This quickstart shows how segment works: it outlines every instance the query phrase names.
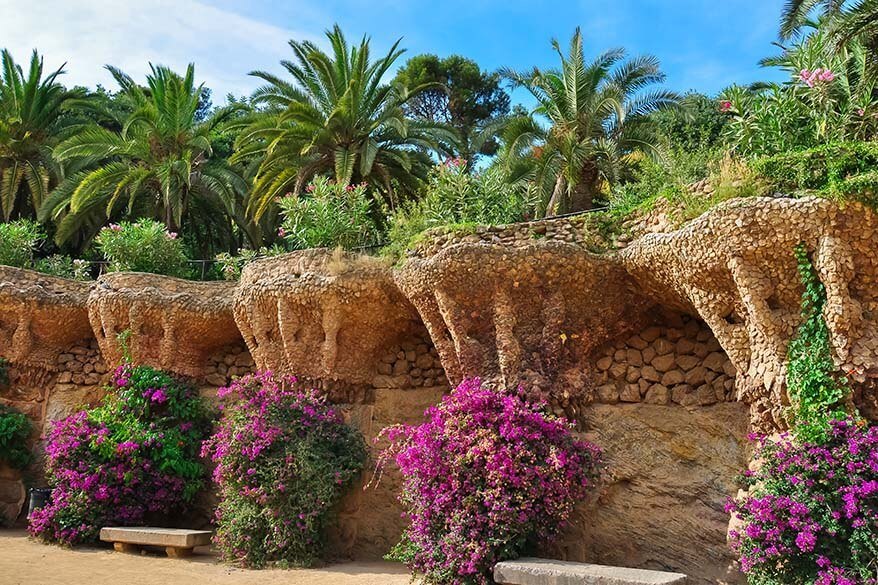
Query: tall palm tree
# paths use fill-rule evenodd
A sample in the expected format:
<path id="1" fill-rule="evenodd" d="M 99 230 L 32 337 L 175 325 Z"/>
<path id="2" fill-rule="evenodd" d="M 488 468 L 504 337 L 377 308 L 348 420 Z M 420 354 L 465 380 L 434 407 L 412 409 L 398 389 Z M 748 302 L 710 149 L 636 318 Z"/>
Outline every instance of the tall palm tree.
<path id="1" fill-rule="evenodd" d="M 43 60 L 35 50 L 32 55 L 27 75 L 6 49 L 0 55 L 2 63 L 2 76 L 0 80 L 0 211 L 4 220 L 8 220 L 14 215 L 34 215 L 61 174 L 51 155 L 52 148 L 63 135 L 65 128 L 75 121 L 70 112 L 77 100 L 85 94 L 82 90 L 67 91 L 57 80 L 63 72 L 63 66 L 43 78 Z"/>
<path id="2" fill-rule="evenodd" d="M 118 132 L 94 123 L 80 127 L 76 134 L 60 143 L 54 150 L 55 158 L 75 170 L 52 193 L 40 210 L 40 219 L 59 221 L 55 239 L 61 244 L 82 231 L 92 236 L 107 219 L 121 214 L 152 217 L 164 222 L 170 231 L 179 231 L 187 214 L 196 206 L 200 211 L 197 221 L 217 225 L 219 229 L 231 230 L 230 217 L 246 230 L 248 226 L 243 222 L 240 204 L 247 183 L 225 161 L 212 155 L 211 133 L 234 111 L 233 107 L 219 109 L 202 122 L 197 119 L 203 86 L 194 84 L 194 66 L 190 64 L 183 77 L 165 67 L 151 65 L 146 87 L 141 87 L 119 69 L 107 67 L 133 108 L 119 112 Z"/>
<path id="3" fill-rule="evenodd" d="M 780 35 L 784 39 L 789 39 L 801 33 L 803 29 L 812 24 L 811 16 L 816 12 L 824 19 L 833 38 L 836 50 L 840 50 L 851 41 L 857 39 L 869 53 L 873 72 L 878 68 L 874 62 L 878 57 L 878 0 L 787 0 L 782 14 Z"/>
<path id="4" fill-rule="evenodd" d="M 262 109 L 240 136 L 235 161 L 256 161 L 255 178 L 247 212 L 259 219 L 271 206 L 275 198 L 290 192 L 301 195 L 304 185 L 316 175 L 327 174 L 344 183 L 367 181 L 391 202 L 397 190 L 412 191 L 432 166 L 426 150 L 435 148 L 436 125 L 405 119 L 402 105 L 421 88 L 410 89 L 396 83 L 387 84 L 382 81 L 403 52 L 397 41 L 384 56 L 371 61 L 369 39 L 364 36 L 357 46 L 350 47 L 337 24 L 327 35 L 332 50 L 328 54 L 309 41 L 289 41 L 295 60 L 280 62 L 292 77 L 292 82 L 261 70 L 250 73 L 268 83 L 253 94 L 253 103 Z"/>
<path id="5" fill-rule="evenodd" d="M 538 102 L 534 113 L 539 119 L 520 119 L 512 123 L 506 133 L 504 152 L 512 165 L 525 155 L 532 158 L 534 187 L 548 214 L 589 209 L 605 185 L 615 183 L 641 153 L 657 157 L 660 138 L 648 114 L 676 104 L 680 96 L 667 90 L 646 90 L 649 86 L 663 82 L 665 78 L 655 57 L 647 56 L 626 60 L 624 49 L 615 49 L 598 56 L 594 61 L 585 62 L 581 32 L 577 27 L 565 56 L 556 39 L 551 43 L 561 59 L 561 69 L 541 70 L 536 68 L 526 73 L 503 70 L 513 83 L 528 90 Z"/>

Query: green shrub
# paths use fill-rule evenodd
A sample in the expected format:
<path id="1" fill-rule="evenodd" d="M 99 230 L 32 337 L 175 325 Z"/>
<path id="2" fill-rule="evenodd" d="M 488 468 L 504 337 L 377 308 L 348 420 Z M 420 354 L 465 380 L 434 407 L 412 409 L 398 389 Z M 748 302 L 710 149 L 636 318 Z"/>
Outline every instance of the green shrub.
<path id="1" fill-rule="evenodd" d="M 772 188 L 785 193 L 801 191 L 816 192 L 832 196 L 841 196 L 861 200 L 865 203 L 874 204 L 875 200 L 874 194 L 878 183 L 878 142 L 835 142 L 813 148 L 756 159 L 752 164 L 753 169 L 768 181 Z"/>
<path id="2" fill-rule="evenodd" d="M 388 234 L 389 244 L 386 250 L 391 255 L 400 256 L 419 234 L 430 228 L 457 225 L 493 225 L 513 223 L 524 220 L 532 207 L 525 184 L 521 182 L 511 182 L 499 167 L 492 167 L 480 173 L 468 174 L 463 161 L 453 160 L 436 167 L 431 174 L 424 196 L 420 201 L 402 207 L 392 215 Z"/>
<path id="3" fill-rule="evenodd" d="M 77 280 L 90 280 L 87 261 L 77 259 L 73 259 L 68 256 L 56 254 L 48 257 L 36 260 L 33 265 L 33 269 L 39 272 L 59 277 Z"/>
<path id="4" fill-rule="evenodd" d="M 27 446 L 27 440 L 31 431 L 31 424 L 26 415 L 0 403 L 0 463 L 4 463 L 15 469 L 23 469 L 29 465 L 32 460 L 32 455 Z"/>
<path id="5" fill-rule="evenodd" d="M 101 230 L 96 239 L 97 247 L 109 263 L 108 270 L 113 271 L 127 271 L 146 272 L 181 277 L 188 276 L 187 258 L 182 243 L 175 233 L 168 232 L 163 224 L 150 220 L 143 219 L 134 223 L 124 222 L 113 224 Z"/>
<path id="6" fill-rule="evenodd" d="M 344 185 L 323 177 L 316 177 L 311 185 L 306 188 L 309 195 L 305 197 L 289 196 L 280 199 L 280 205 L 284 218 L 279 234 L 296 249 L 302 249 L 326 247 L 340 247 L 348 249 L 375 245 L 378 241 L 378 230 L 374 221 L 366 184 L 354 185 Z"/>
<path id="7" fill-rule="evenodd" d="M 34 252 L 40 241 L 45 238 L 45 234 L 37 223 L 31 220 L 18 220 L 6 223 L 0 223 L 0 265 L 4 265 L 22 268 L 30 268 Z"/>
<path id="8" fill-rule="evenodd" d="M 284 248 L 278 245 L 269 248 L 263 247 L 257 250 L 241 249 L 237 255 L 232 255 L 228 253 L 224 253 L 218 254 L 215 258 L 214 268 L 218 277 L 224 280 L 234 281 L 239 279 L 244 266 L 250 262 L 261 258 L 279 255 L 287 252 Z"/>

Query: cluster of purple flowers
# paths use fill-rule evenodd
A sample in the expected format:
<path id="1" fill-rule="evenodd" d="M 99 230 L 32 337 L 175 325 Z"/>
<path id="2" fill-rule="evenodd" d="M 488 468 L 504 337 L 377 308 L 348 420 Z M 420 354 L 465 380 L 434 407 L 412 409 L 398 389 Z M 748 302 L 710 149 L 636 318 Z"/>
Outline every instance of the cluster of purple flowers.
<path id="1" fill-rule="evenodd" d="M 411 523 L 392 555 L 432 583 L 463 585 L 492 583 L 490 573 L 496 562 L 515 557 L 527 549 L 547 543 L 566 525 L 576 503 L 588 494 L 598 477 L 601 458 L 600 449 L 574 437 L 569 422 L 548 415 L 543 404 L 532 402 L 521 392 L 503 392 L 484 387 L 479 380 L 466 380 L 438 405 L 426 411 L 426 422 L 418 426 L 393 426 L 384 433 L 391 443 L 378 462 L 383 466 L 393 458 L 403 474 L 403 490 L 400 497 Z"/>
<path id="2" fill-rule="evenodd" d="M 212 477 L 219 487 L 221 500 L 216 513 L 217 528 L 215 540 L 225 559 L 247 567 L 260 567 L 276 562 L 309 566 L 322 555 L 324 533 L 330 513 L 346 488 L 362 469 L 366 458 L 366 446 L 360 433 L 346 424 L 324 395 L 312 390 L 302 390 L 293 377 L 275 378 L 270 371 L 238 379 L 218 394 L 228 402 L 216 433 L 203 445 L 202 456 L 209 456 L 216 465 Z"/>
<path id="3" fill-rule="evenodd" d="M 761 463 L 758 471 L 745 473 L 750 490 L 749 495 L 728 503 L 728 511 L 735 515 L 741 527 L 730 532 L 732 548 L 739 557 L 741 569 L 761 583 L 815 583 L 819 585 L 875 585 L 878 562 L 878 427 L 867 427 L 850 420 L 832 421 L 827 442 L 823 444 L 802 443 L 787 435 L 773 441 L 761 439 L 756 456 Z"/>
<path id="4" fill-rule="evenodd" d="M 148 520 L 162 521 L 164 517 L 182 508 L 194 495 L 200 486 L 203 471 L 197 460 L 198 448 L 206 428 L 206 414 L 193 389 L 176 383 L 167 375 L 145 367 L 136 368 L 126 364 L 116 370 L 110 394 L 98 408 L 88 411 L 82 411 L 54 423 L 49 433 L 45 449 L 47 478 L 52 489 L 52 499 L 48 505 L 33 512 L 28 521 L 31 534 L 44 540 L 74 544 L 96 540 L 101 526 L 141 524 Z M 174 398 L 172 408 L 168 403 L 170 396 Z"/>

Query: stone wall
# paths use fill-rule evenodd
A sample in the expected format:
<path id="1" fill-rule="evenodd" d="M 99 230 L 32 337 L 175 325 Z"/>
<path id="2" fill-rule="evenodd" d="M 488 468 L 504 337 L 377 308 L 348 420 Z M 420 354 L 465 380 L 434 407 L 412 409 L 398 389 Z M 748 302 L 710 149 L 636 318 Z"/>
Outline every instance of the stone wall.
<path id="1" fill-rule="evenodd" d="M 0 401 L 21 409 L 36 422 L 35 447 L 47 423 L 102 398 L 107 377 L 122 353 L 116 334 L 130 330 L 129 348 L 135 361 L 170 370 L 193 381 L 207 398 L 234 378 L 261 368 L 300 376 L 300 383 L 323 388 L 370 440 L 389 424 L 419 421 L 423 410 L 464 377 L 478 376 L 492 384 L 524 384 L 606 449 L 610 472 L 595 501 L 583 505 L 555 554 L 566 558 L 683 571 L 704 582 L 730 579 L 722 503 L 736 491 L 731 481 L 748 460 L 745 438 L 749 429 L 776 430 L 786 426 L 785 360 L 788 343 L 799 323 L 801 295 L 792 247 L 804 242 L 828 291 L 826 314 L 835 362 L 855 383 L 854 401 L 872 421 L 878 416 L 878 220 L 870 208 L 815 199 L 751 199 L 726 202 L 674 232 L 666 210 L 658 209 L 601 253 L 590 216 L 477 229 L 467 233 L 434 232 L 411 251 L 401 265 L 324 250 L 307 250 L 248 264 L 239 283 L 195 283 L 144 274 L 111 274 L 90 285 L 0 266 L 0 356 L 11 360 L 11 385 L 0 390 Z M 400 480 L 391 471 L 376 489 L 354 491 L 344 502 L 334 540 L 338 555 L 378 559 L 397 539 L 402 525 L 395 496 Z M 20 481 L 0 469 L 0 508 L 19 507 Z"/>

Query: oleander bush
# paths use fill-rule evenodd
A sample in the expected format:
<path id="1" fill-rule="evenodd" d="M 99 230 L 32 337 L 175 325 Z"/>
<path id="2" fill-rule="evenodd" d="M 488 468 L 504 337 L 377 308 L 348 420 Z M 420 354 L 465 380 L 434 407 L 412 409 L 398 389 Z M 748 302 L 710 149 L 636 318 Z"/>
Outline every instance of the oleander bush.
<path id="1" fill-rule="evenodd" d="M 108 271 L 130 271 L 154 273 L 185 278 L 189 271 L 184 247 L 176 233 L 168 232 L 163 224 L 152 220 L 142 219 L 135 222 L 123 222 L 112 224 L 101 230 L 95 241 L 98 249 L 108 262 Z"/>
<path id="2" fill-rule="evenodd" d="M 33 458 L 31 451 L 27 448 L 27 440 L 30 434 L 32 426 L 26 415 L 6 405 L 0 404 L 0 463 L 4 463 L 14 469 L 24 469 L 30 464 Z"/>
<path id="3" fill-rule="evenodd" d="M 534 202 L 529 198 L 526 182 L 511 180 L 499 166 L 493 166 L 481 172 L 469 173 L 465 160 L 451 159 L 433 168 L 421 199 L 399 208 L 392 214 L 388 234 L 389 243 L 387 251 L 393 255 L 402 256 L 405 249 L 425 230 L 436 227 L 462 225 L 494 225 L 524 221 L 533 210 Z"/>
<path id="4" fill-rule="evenodd" d="M 173 515 L 183 512 L 204 483 L 204 468 L 199 459 L 199 449 L 210 428 L 209 411 L 193 387 L 181 383 L 166 373 L 144 366 L 135 366 L 125 363 L 115 371 L 109 393 L 99 406 L 55 422 L 50 430 L 45 450 L 47 479 L 52 491 L 51 503 L 33 512 L 30 518 L 29 532 L 44 541 L 74 544 L 97 540 L 101 526 L 116 525 L 141 525 L 145 523 L 168 523 Z"/>
<path id="5" fill-rule="evenodd" d="M 378 461 L 380 467 L 394 460 L 403 474 L 403 487 L 400 498 L 410 522 L 401 541 L 388 557 L 403 562 L 426 583 L 440 585 L 482 585 L 490 583 L 493 564 L 530 552 L 554 539 L 567 523 L 575 505 L 592 491 L 599 474 L 601 451 L 594 445 L 576 438 L 568 422 L 549 414 L 544 404 L 531 401 L 522 391 L 506 392 L 487 388 L 477 380 L 467 380 L 425 414 L 426 422 L 418 426 L 394 426 L 383 432 L 391 444 Z"/>
<path id="6" fill-rule="evenodd" d="M 281 198 L 279 204 L 284 218 L 279 234 L 295 249 L 327 247 L 340 247 L 347 249 L 372 246 L 378 243 L 379 232 L 375 222 L 367 185 L 363 183 L 355 185 L 345 185 L 324 177 L 316 177 L 306 189 L 306 195 L 300 197 L 292 195 Z"/>
<path id="7" fill-rule="evenodd" d="M 294 378 L 276 378 L 270 373 L 260 373 L 237 380 L 219 392 L 227 401 L 222 419 L 215 434 L 204 444 L 202 453 L 217 464 L 212 477 L 218 486 L 221 500 L 216 513 L 217 531 L 214 539 L 224 559 L 242 566 L 259 568 L 274 564 L 280 565 L 309 566 L 318 561 L 324 552 L 325 534 L 336 504 L 362 470 L 366 460 L 366 445 L 360 432 L 345 424 L 339 412 L 331 406 L 326 396 L 315 390 L 300 390 Z"/>
<path id="8" fill-rule="evenodd" d="M 22 268 L 30 268 L 33 260 L 34 252 L 40 241 L 45 238 L 45 234 L 40 226 L 35 221 L 23 219 L 0 224 L 0 265 L 4 265 Z"/>

